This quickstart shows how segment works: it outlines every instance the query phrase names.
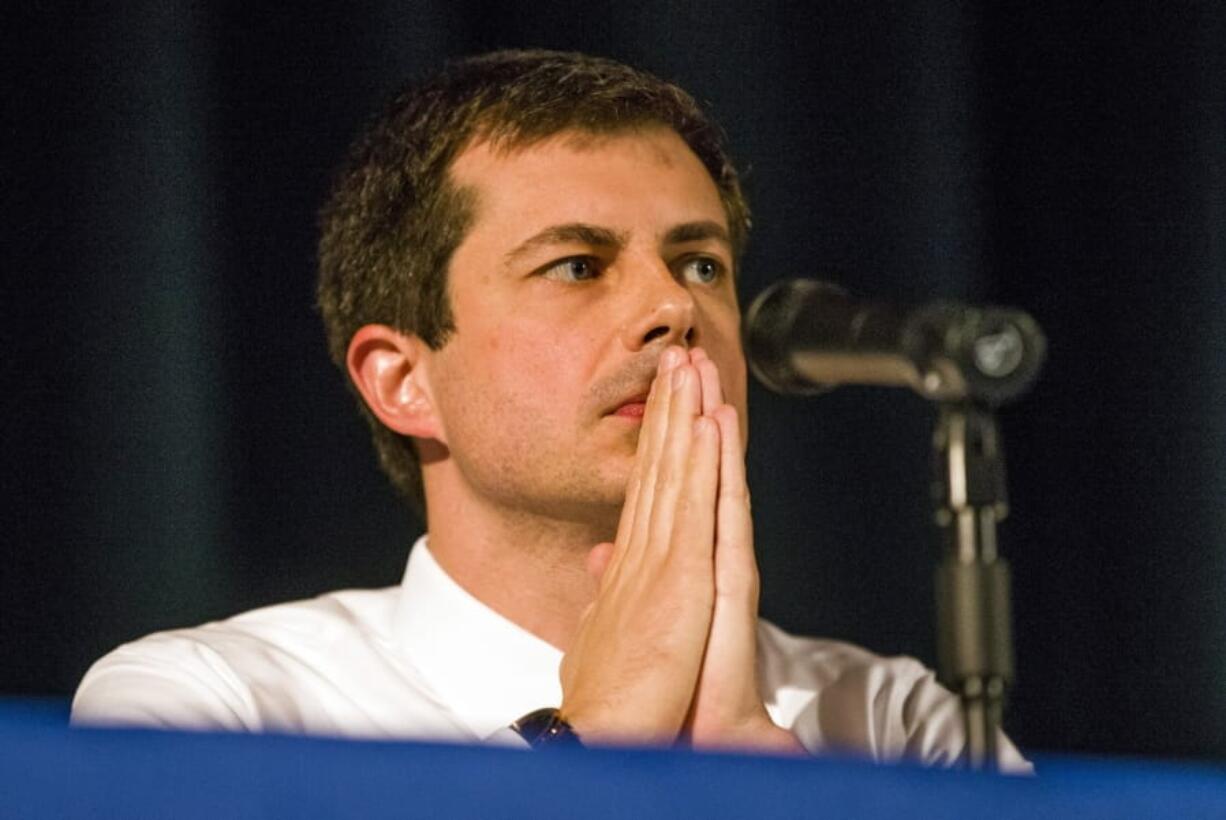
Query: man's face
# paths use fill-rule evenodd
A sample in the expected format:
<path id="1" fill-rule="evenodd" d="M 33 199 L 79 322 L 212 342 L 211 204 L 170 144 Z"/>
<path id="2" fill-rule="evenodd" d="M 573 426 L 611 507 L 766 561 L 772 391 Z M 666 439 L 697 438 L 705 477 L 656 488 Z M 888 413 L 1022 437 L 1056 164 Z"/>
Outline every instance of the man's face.
<path id="1" fill-rule="evenodd" d="M 733 261 L 724 209 L 712 179 L 694 154 L 670 128 L 651 128 L 603 138 L 570 132 L 510 153 L 480 143 L 463 152 L 452 168 L 453 182 L 476 192 L 474 223 L 450 262 L 449 291 L 457 329 L 445 347 L 430 354 L 430 383 L 442 433 L 461 479 L 476 493 L 507 508 L 576 521 L 609 520 L 622 505 L 641 425 L 632 402 L 645 396 L 662 350 L 671 344 L 703 347 L 720 369 L 726 400 L 738 408 L 745 428 L 745 365 L 739 341 L 739 312 L 732 276 Z"/>

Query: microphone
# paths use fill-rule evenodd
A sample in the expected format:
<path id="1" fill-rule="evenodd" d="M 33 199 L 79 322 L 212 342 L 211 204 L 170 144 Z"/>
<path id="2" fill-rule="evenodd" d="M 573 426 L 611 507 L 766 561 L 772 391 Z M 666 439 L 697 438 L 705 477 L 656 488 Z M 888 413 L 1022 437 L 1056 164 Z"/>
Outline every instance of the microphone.
<path id="1" fill-rule="evenodd" d="M 996 307 L 976 307 L 943 300 L 911 308 L 854 301 L 843 288 L 826 282 L 798 279 L 778 282 L 759 294 L 747 310 L 745 344 L 750 369 L 766 387 L 783 394 L 817 394 L 842 384 L 906 386 L 928 399 L 945 402 L 969 401 L 998 406 L 1021 396 L 1034 384 L 1045 356 L 1046 341 L 1036 321 L 1023 311 Z"/>

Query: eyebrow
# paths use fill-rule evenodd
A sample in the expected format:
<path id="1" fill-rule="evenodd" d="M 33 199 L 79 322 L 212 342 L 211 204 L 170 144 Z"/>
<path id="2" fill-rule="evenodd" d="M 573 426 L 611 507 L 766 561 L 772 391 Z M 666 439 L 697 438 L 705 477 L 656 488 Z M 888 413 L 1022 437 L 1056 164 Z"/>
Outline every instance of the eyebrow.
<path id="1" fill-rule="evenodd" d="M 540 247 L 561 244 L 574 243 L 606 248 L 617 247 L 626 243 L 626 235 L 609 229 L 584 223 L 567 223 L 548 227 L 519 244 L 505 255 L 504 263 L 509 265 L 519 258 Z"/>
<path id="2" fill-rule="evenodd" d="M 518 259 L 538 248 L 561 244 L 574 243 L 600 248 L 614 248 L 627 244 L 628 234 L 586 223 L 566 223 L 549 227 L 523 241 L 504 256 L 504 264 L 511 265 Z M 706 220 L 679 224 L 669 229 L 663 237 L 663 245 L 710 240 L 716 240 L 731 248 L 731 242 L 728 232 L 724 226 L 714 221 Z"/>
<path id="3" fill-rule="evenodd" d="M 731 241 L 728 231 L 723 225 L 711 220 L 686 223 L 675 226 L 666 233 L 663 239 L 664 244 L 678 244 L 688 242 L 711 240 L 717 240 L 731 248 Z"/>

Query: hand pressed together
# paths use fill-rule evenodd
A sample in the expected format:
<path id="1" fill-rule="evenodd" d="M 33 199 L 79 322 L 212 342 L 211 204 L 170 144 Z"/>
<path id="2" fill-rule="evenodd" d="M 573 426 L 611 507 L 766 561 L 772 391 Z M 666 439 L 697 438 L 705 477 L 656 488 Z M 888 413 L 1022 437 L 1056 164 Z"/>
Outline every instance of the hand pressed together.
<path id="1" fill-rule="evenodd" d="M 589 569 L 599 578 L 597 598 L 583 615 L 574 641 L 562 664 L 563 714 L 584 741 L 665 744 L 684 743 L 697 747 L 804 751 L 792 734 L 772 723 L 762 702 L 755 675 L 758 579 L 737 409 L 724 403 L 716 366 L 702 350 L 671 347 L 664 352 L 645 409 L 636 458 L 614 543 L 597 545 L 589 556 Z"/>

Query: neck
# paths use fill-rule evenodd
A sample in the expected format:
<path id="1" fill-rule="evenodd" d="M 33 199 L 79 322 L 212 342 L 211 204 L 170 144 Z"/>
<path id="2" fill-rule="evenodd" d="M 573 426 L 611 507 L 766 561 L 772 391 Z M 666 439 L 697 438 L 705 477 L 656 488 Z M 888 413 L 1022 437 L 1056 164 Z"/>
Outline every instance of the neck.
<path id="1" fill-rule="evenodd" d="M 427 479 L 427 504 L 429 512 L 429 545 L 432 555 L 455 582 L 496 612 L 564 652 L 568 650 L 583 611 L 594 598 L 598 586 L 586 568 L 587 555 L 597 543 L 614 539 L 618 510 L 605 511 L 586 522 L 561 520 L 491 503 L 467 493 L 432 492 Z"/>

